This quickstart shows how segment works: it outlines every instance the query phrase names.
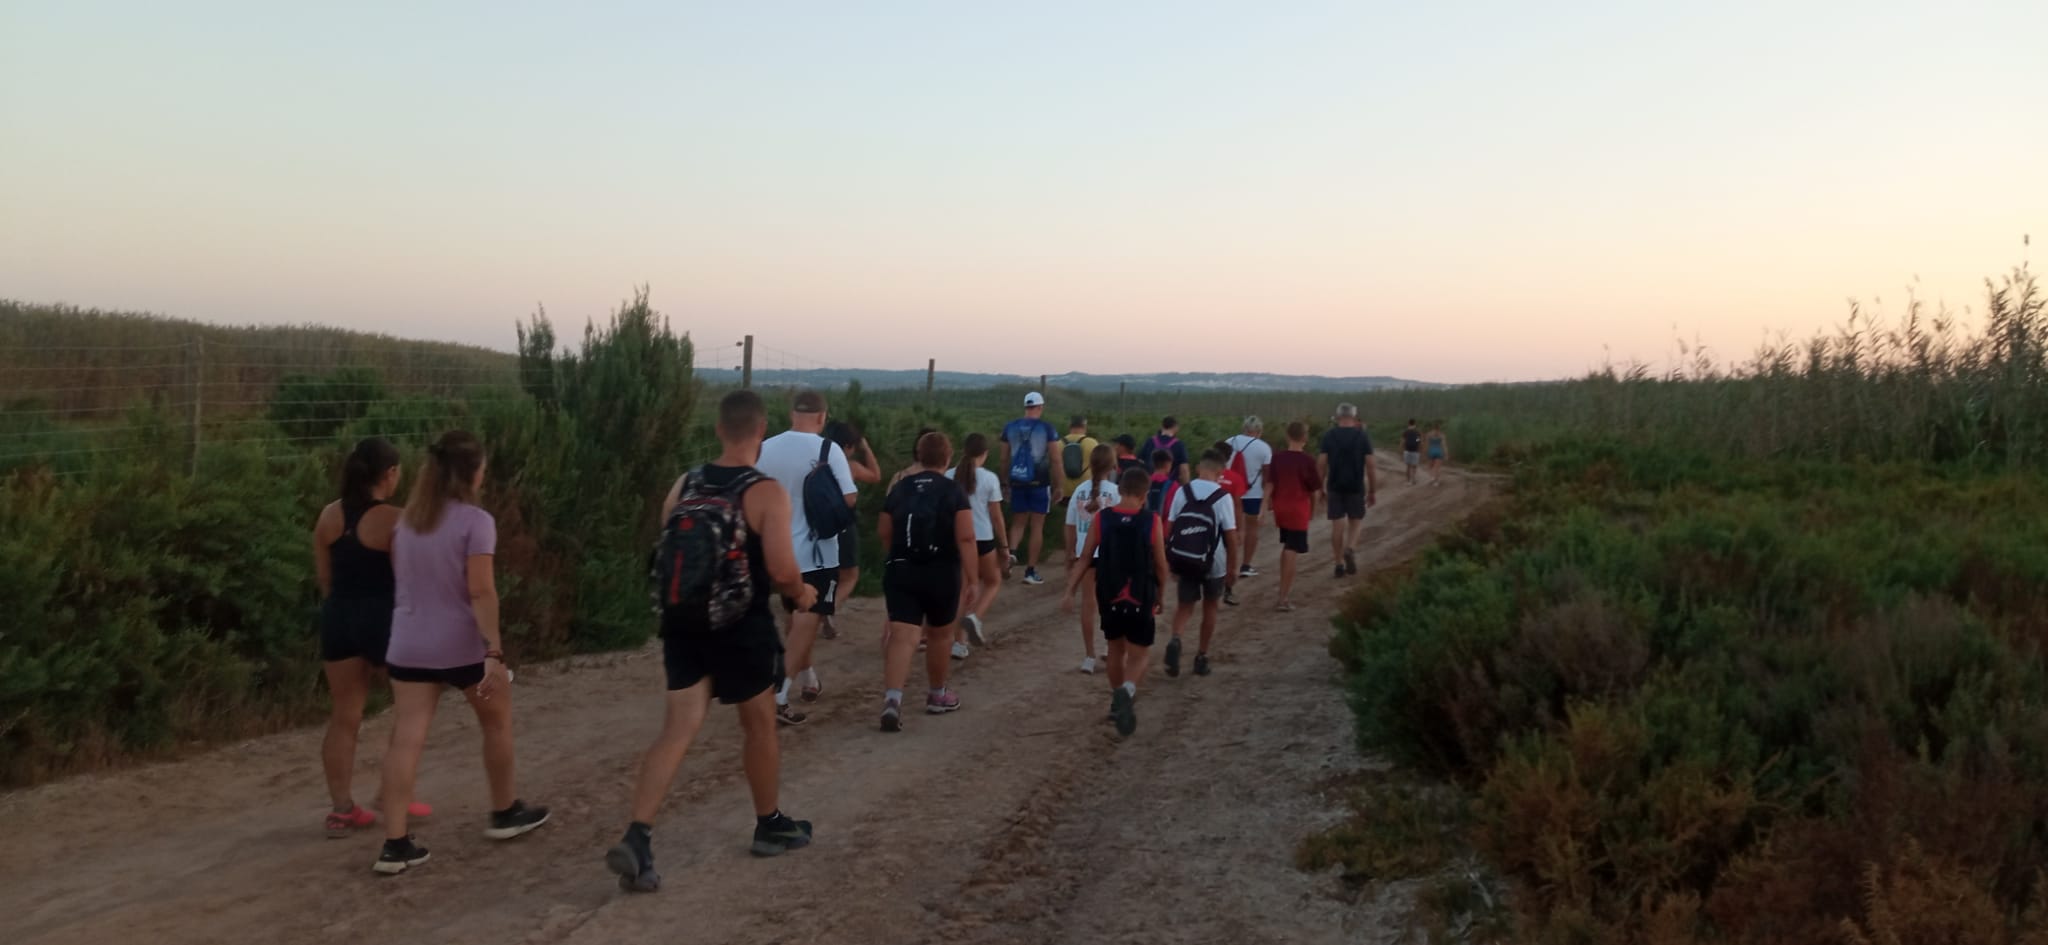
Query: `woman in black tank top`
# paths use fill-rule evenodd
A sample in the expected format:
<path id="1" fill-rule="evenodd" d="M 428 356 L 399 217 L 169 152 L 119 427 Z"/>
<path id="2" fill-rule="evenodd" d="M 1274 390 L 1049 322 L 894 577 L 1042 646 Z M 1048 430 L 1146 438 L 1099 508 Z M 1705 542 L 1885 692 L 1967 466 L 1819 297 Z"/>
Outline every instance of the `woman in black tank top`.
<path id="1" fill-rule="evenodd" d="M 396 490 L 401 474 L 399 452 L 381 437 L 361 440 L 345 461 L 341 498 L 323 508 L 314 531 L 315 570 L 323 600 L 319 621 L 320 651 L 332 699 L 332 710 L 321 754 L 333 806 L 325 821 L 328 833 L 335 837 L 376 823 L 376 812 L 359 807 L 353 800 L 351 783 L 357 742 L 373 669 L 384 666 L 393 609 L 394 580 L 390 559 L 391 539 L 401 510 L 386 501 Z M 423 816 L 424 805 L 415 805 L 412 816 Z"/>

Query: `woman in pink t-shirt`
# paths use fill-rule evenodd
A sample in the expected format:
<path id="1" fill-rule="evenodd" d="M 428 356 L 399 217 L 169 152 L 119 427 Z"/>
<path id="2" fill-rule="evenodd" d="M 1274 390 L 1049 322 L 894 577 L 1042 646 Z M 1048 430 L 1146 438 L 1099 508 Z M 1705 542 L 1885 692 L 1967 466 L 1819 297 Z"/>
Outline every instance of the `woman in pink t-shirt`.
<path id="1" fill-rule="evenodd" d="M 548 808 L 526 805 L 515 796 L 510 674 L 504 665 L 493 566 L 496 535 L 494 518 L 475 504 L 487 464 L 482 445 L 472 433 L 454 430 L 441 436 L 430 448 L 391 543 L 395 602 L 386 661 L 394 692 L 395 722 L 382 774 L 388 836 L 374 870 L 393 875 L 427 860 L 429 852 L 408 832 L 406 812 L 429 728 L 445 686 L 462 691 L 476 715 L 483 738 L 492 809 L 486 837 L 505 841 L 545 824 Z"/>

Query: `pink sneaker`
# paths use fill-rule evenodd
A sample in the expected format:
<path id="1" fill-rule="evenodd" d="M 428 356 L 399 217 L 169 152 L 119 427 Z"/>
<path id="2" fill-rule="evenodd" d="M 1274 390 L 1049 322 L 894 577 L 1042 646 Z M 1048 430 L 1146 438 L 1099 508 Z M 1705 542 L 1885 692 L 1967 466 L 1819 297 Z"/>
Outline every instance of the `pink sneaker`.
<path id="1" fill-rule="evenodd" d="M 414 802 L 408 804 L 408 814 L 409 818 L 424 818 L 431 817 L 434 811 L 431 805 L 421 802 Z"/>
<path id="2" fill-rule="evenodd" d="M 378 817 L 374 811 L 356 805 L 346 813 L 330 812 L 325 817 L 325 830 L 328 838 L 342 838 L 350 835 L 353 831 L 369 827 L 376 823 Z"/>
<path id="3" fill-rule="evenodd" d="M 943 714 L 956 711 L 962 706 L 956 693 L 949 688 L 936 693 L 929 693 L 927 700 L 927 714 Z"/>

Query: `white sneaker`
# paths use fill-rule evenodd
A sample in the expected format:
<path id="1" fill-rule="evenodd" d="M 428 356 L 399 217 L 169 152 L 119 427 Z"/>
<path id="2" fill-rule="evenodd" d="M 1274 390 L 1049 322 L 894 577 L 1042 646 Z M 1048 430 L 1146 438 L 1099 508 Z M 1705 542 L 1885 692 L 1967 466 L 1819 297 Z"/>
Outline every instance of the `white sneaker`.
<path id="1" fill-rule="evenodd" d="M 976 615 L 970 614 L 963 617 L 963 625 L 971 642 L 976 646 L 987 646 L 988 642 L 983 626 L 983 621 Z"/>
<path id="2" fill-rule="evenodd" d="M 1079 672 L 1086 674 L 1094 674 L 1097 662 L 1094 657 L 1084 658 L 1080 665 Z"/>
<path id="3" fill-rule="evenodd" d="M 961 642 L 957 642 L 953 644 L 951 651 L 951 657 L 956 660 L 963 660 L 969 656 L 971 652 L 967 644 Z"/>

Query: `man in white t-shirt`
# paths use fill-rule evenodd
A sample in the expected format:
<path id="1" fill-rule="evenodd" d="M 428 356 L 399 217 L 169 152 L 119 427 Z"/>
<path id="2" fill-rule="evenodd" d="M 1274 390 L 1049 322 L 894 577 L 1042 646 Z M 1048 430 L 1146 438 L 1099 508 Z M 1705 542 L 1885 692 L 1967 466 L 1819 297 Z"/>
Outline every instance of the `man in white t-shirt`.
<path id="1" fill-rule="evenodd" d="M 1240 577 L 1255 577 L 1259 573 L 1252 563 L 1259 541 L 1259 528 L 1264 496 L 1265 466 L 1272 461 L 1273 452 L 1269 444 L 1263 440 L 1262 419 L 1255 415 L 1245 418 L 1241 434 L 1230 438 L 1227 442 L 1233 452 L 1232 465 L 1242 465 L 1243 481 L 1248 485 L 1240 501 L 1244 516 L 1242 541 L 1243 553 Z"/>
<path id="2" fill-rule="evenodd" d="M 1191 501 L 1204 502 L 1219 493 L 1224 493 L 1208 503 L 1219 527 L 1221 547 L 1217 548 L 1207 578 L 1179 577 L 1178 605 L 1173 618 L 1172 638 L 1166 648 L 1165 667 L 1168 676 L 1178 676 L 1182 636 L 1196 603 L 1201 604 L 1202 616 L 1198 650 L 1193 667 L 1194 675 L 1210 675 L 1209 652 L 1214 635 L 1219 608 L 1226 591 L 1235 584 L 1241 559 L 1237 527 L 1230 497 L 1218 481 L 1223 469 L 1224 457 L 1213 449 L 1204 453 L 1197 468 L 1198 476 L 1184 488 L 1174 490 L 1166 518 L 1169 536 L 1173 535 L 1174 523 Z"/>
<path id="3" fill-rule="evenodd" d="M 789 726 L 803 722 L 806 716 L 788 704 L 792 679 L 800 684 L 802 701 L 816 701 L 822 689 L 813 664 L 813 650 L 822 618 L 834 614 L 839 570 L 837 535 L 814 537 L 804 505 L 804 482 L 824 456 L 849 508 L 855 505 L 859 494 L 844 449 L 822 436 L 827 417 L 825 397 L 817 391 L 800 390 L 792 401 L 790 430 L 763 441 L 756 468 L 778 482 L 790 495 L 792 539 L 804 582 L 817 590 L 817 602 L 809 611 L 795 612 L 794 601 L 784 598 L 785 609 L 792 611 L 786 642 L 785 676 L 776 694 L 778 719 Z"/>

